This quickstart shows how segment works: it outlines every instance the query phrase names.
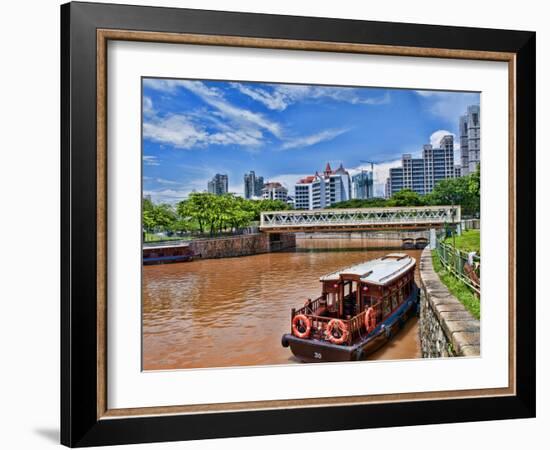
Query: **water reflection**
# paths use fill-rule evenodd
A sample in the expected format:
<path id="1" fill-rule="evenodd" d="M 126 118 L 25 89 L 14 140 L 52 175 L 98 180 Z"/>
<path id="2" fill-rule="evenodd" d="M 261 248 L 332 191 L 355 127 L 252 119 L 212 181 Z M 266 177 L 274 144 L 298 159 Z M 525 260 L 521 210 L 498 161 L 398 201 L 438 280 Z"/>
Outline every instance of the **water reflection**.
<path id="1" fill-rule="evenodd" d="M 382 256 L 389 251 L 365 249 L 372 243 L 361 239 L 299 239 L 297 251 L 275 253 L 236 258 L 201 260 L 186 263 L 151 266 L 145 266 L 143 272 L 143 361 L 145 370 L 297 363 L 287 348 L 283 348 L 280 342 L 281 336 L 290 329 L 290 308 L 299 306 L 308 298 L 316 297 L 320 292 L 319 276 L 346 266 Z M 373 359 L 419 358 L 416 319 L 410 321 L 394 341 L 373 355 Z M 419 261 L 420 250 L 406 251 Z"/>

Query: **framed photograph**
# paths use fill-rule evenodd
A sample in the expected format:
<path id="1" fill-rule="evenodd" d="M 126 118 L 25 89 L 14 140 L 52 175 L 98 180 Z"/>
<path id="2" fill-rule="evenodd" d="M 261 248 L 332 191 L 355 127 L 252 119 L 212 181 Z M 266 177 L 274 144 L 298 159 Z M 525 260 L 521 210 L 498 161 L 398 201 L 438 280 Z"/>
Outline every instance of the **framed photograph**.
<path id="1" fill-rule="evenodd" d="M 61 7 L 62 214 L 61 441 L 70 447 L 535 417 L 535 33 L 531 32 L 71 2 Z"/>

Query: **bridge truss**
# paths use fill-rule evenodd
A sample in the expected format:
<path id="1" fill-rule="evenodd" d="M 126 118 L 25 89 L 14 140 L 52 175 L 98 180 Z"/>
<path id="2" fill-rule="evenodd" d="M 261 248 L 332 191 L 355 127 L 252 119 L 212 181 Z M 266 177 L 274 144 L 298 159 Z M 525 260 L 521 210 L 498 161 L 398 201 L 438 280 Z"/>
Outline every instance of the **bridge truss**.
<path id="1" fill-rule="evenodd" d="M 261 212 L 260 232 L 313 232 L 326 231 L 330 232 L 343 231 L 357 231 L 440 228 L 448 224 L 460 222 L 461 211 L 459 206 L 424 206 L 420 207 L 396 207 L 349 209 L 295 210 L 267 212 Z"/>

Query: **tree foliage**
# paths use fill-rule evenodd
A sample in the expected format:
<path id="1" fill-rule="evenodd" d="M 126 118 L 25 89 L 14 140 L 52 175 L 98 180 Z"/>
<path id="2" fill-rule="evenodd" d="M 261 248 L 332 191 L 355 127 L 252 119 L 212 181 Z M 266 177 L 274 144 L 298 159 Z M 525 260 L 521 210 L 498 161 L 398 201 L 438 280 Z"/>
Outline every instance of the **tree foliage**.
<path id="1" fill-rule="evenodd" d="M 149 199 L 144 199 L 143 204 L 143 226 L 145 230 L 149 232 L 154 231 L 170 231 L 175 223 L 177 218 L 173 208 L 169 205 L 164 203 L 156 205 Z"/>
<path id="2" fill-rule="evenodd" d="M 278 200 L 247 200 L 232 194 L 216 195 L 209 193 L 193 193 L 185 200 L 180 202 L 174 207 L 164 204 L 157 205 L 146 199 L 143 203 L 143 226 L 146 232 L 164 231 L 173 232 L 191 232 L 208 233 L 212 234 L 235 230 L 249 226 L 260 219 L 260 212 L 265 211 L 284 210 L 289 208 L 286 203 Z"/>
<path id="3" fill-rule="evenodd" d="M 351 208 L 349 209 L 356 208 L 382 207 L 387 206 L 387 200 L 383 198 L 370 198 L 368 199 L 353 199 L 341 202 L 335 203 L 328 208 Z"/>
<path id="4" fill-rule="evenodd" d="M 461 205 L 462 214 L 470 216 L 479 214 L 480 206 L 480 171 L 478 166 L 477 170 L 473 173 L 463 177 L 443 180 L 437 183 L 433 191 L 429 194 L 422 196 L 409 189 L 405 189 L 396 193 L 389 199 L 375 198 L 362 200 L 360 199 L 354 199 L 334 204 L 329 208 L 362 208 L 377 207 L 410 206 L 451 205 Z"/>
<path id="5" fill-rule="evenodd" d="M 386 206 L 396 206 L 400 207 L 405 206 L 422 206 L 426 205 L 426 198 L 413 191 L 409 189 L 403 189 L 392 196 L 387 202 Z"/>
<path id="6" fill-rule="evenodd" d="M 480 172 L 478 167 L 475 173 L 459 178 L 444 180 L 438 183 L 430 194 L 426 196 L 428 204 L 435 205 L 461 205 L 462 214 L 469 215 L 474 215 L 479 214 L 480 206 Z"/>

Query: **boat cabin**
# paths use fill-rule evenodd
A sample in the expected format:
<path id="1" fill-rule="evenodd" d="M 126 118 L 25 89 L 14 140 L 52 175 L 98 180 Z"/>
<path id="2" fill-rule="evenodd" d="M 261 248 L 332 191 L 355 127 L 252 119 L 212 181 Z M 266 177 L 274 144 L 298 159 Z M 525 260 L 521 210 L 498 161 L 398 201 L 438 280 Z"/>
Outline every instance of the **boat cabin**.
<path id="1" fill-rule="evenodd" d="M 328 334 L 330 342 L 351 345 L 355 339 L 363 337 L 396 311 L 410 295 L 414 287 L 414 279 L 415 259 L 406 254 L 402 253 L 392 253 L 383 257 L 352 266 L 321 276 L 322 290 L 321 296 L 314 300 L 307 300 L 303 308 L 291 311 L 294 335 L 311 339 L 326 339 Z M 333 338 L 333 330 L 327 328 L 332 319 L 339 319 L 340 335 Z M 294 320 L 298 314 L 305 324 L 301 324 L 302 320 Z"/>

